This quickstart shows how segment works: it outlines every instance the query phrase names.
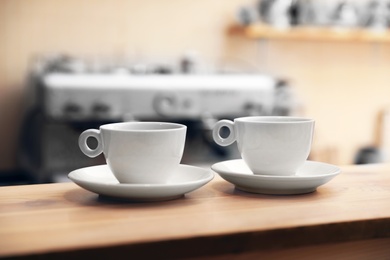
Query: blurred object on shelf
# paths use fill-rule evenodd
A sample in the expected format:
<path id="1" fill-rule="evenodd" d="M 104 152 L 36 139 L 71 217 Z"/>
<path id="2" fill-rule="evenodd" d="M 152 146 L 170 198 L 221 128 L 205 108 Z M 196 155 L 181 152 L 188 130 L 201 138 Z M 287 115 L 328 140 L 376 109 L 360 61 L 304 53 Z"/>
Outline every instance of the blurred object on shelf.
<path id="1" fill-rule="evenodd" d="M 265 21 L 276 28 L 281 29 L 285 29 L 289 28 L 292 24 L 292 20 L 291 13 L 290 11 L 293 5 L 293 1 L 291 0 L 265 0 L 265 10 L 260 13 L 264 13 L 263 20 Z"/>
<path id="2" fill-rule="evenodd" d="M 331 14 L 333 7 L 332 2 L 325 0 L 315 0 L 317 1 L 309 0 L 299 0 L 301 4 L 300 5 L 301 10 L 299 19 L 300 23 L 297 25 L 310 26 L 316 26 L 321 27 L 326 26 L 330 26 L 332 22 L 331 19 Z"/>
<path id="3" fill-rule="evenodd" d="M 367 10 L 365 25 L 366 26 L 372 30 L 380 32 L 384 31 L 388 29 L 390 24 L 390 1 L 385 1 L 373 0 L 369 2 Z"/>
<path id="4" fill-rule="evenodd" d="M 285 30 L 291 27 L 300 26 L 308 26 L 321 27 L 326 26 L 338 28 L 368 28 L 378 32 L 388 29 L 390 24 L 390 0 L 364 0 L 360 1 L 348 0 L 336 0 L 332 1 L 322 0 L 259 0 L 252 6 L 239 7 L 238 13 L 240 25 L 247 26 L 251 24 L 262 23 L 267 24 L 277 29 Z"/>
<path id="5" fill-rule="evenodd" d="M 236 18 L 239 24 L 245 26 L 249 25 L 257 21 L 258 19 L 258 15 L 255 9 L 250 6 L 243 6 L 239 7 L 236 13 Z"/>
<path id="6" fill-rule="evenodd" d="M 359 17 L 357 11 L 357 9 L 354 3 L 346 1 L 341 1 L 336 4 L 336 7 L 332 15 L 333 26 L 337 28 L 337 27 L 346 28 L 351 28 L 359 26 Z"/>

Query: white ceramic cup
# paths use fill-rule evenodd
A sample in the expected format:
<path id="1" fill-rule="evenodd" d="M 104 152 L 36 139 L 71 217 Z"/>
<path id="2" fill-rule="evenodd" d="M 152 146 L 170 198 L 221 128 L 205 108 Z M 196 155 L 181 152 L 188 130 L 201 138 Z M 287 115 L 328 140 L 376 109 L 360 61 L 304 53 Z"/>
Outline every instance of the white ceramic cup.
<path id="1" fill-rule="evenodd" d="M 283 176 L 294 175 L 298 168 L 304 164 L 310 153 L 315 123 L 313 119 L 294 117 L 253 116 L 249 117 L 236 118 L 233 122 L 229 120 L 222 120 L 217 122 L 213 129 L 213 139 L 219 145 L 224 146 L 231 145 L 235 140 L 242 158 L 254 174 L 265 175 L 274 175 Z M 225 127 L 229 129 L 229 135 L 225 138 L 220 136 L 221 128 Z"/>
<path id="2" fill-rule="evenodd" d="M 99 129 L 89 129 L 80 134 L 79 141 L 79 147 L 84 154 L 90 157 L 95 157 L 103 152 L 107 163 L 114 175 L 120 183 L 145 184 L 165 183 L 175 172 L 178 168 L 183 154 L 187 127 L 181 124 L 160 122 L 125 122 L 102 125 Z M 92 150 L 88 145 L 86 140 L 91 137 L 96 139 L 98 144 L 96 148 Z"/>

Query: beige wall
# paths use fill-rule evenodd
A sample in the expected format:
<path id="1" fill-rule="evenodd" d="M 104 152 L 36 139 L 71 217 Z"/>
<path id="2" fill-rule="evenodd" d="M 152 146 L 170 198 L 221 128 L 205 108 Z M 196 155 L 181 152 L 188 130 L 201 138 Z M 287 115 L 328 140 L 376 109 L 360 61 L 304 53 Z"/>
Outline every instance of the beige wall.
<path id="1" fill-rule="evenodd" d="M 0 170 L 14 168 L 20 121 L 26 71 L 33 55 L 51 52 L 63 52 L 82 56 L 143 57 L 177 57 L 189 50 L 197 50 L 205 60 L 215 63 L 226 61 L 233 62 L 244 67 L 255 67 L 263 72 L 284 76 L 291 79 L 305 106 L 305 114 L 317 119 L 316 134 L 313 155 L 318 159 L 343 164 L 352 162 L 355 151 L 363 145 L 372 144 L 376 141 L 376 128 L 378 114 L 390 101 L 389 75 L 390 59 L 390 46 L 364 43 L 297 42 L 253 41 L 225 33 L 227 26 L 232 23 L 234 12 L 237 6 L 250 1 L 236 0 L 232 1 L 152 0 L 105 0 L 91 1 L 61 0 L 56 1 L 44 0 L 2 0 L 0 4 L 0 160 Z"/>

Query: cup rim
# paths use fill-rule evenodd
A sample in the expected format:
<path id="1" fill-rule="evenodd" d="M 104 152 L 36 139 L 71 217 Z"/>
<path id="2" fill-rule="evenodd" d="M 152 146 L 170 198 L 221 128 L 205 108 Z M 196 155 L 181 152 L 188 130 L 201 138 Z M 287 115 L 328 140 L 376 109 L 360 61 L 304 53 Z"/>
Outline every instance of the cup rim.
<path id="1" fill-rule="evenodd" d="M 285 116 L 249 116 L 245 117 L 242 117 L 234 119 L 235 122 L 255 123 L 272 124 L 284 124 L 299 123 L 303 123 L 314 122 L 315 120 L 311 118 L 305 117 Z"/>
<path id="2" fill-rule="evenodd" d="M 187 128 L 185 125 L 177 123 L 165 122 L 143 121 L 139 121 L 141 122 L 128 122 L 112 123 L 99 126 L 101 130 L 105 130 L 119 132 L 158 132 L 179 131 Z M 149 126 L 156 126 L 161 128 L 146 128 Z M 137 128 L 127 128 L 130 126 L 139 127 Z"/>

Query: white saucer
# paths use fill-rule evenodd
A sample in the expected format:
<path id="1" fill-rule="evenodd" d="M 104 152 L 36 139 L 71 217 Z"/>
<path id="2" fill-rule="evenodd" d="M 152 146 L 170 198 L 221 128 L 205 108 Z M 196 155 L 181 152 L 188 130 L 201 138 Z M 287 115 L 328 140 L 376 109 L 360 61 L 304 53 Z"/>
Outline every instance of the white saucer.
<path id="1" fill-rule="evenodd" d="M 199 188 L 213 179 L 214 173 L 210 170 L 188 165 L 180 165 L 177 172 L 167 183 L 161 184 L 120 184 L 114 176 L 107 165 L 98 165 L 100 166 L 95 166 L 83 168 L 70 172 L 68 176 L 71 180 L 81 187 L 97 194 L 112 197 L 140 201 L 158 201 L 175 199 L 180 197 L 187 193 Z"/>
<path id="2" fill-rule="evenodd" d="M 315 191 L 318 187 L 328 182 L 341 172 L 340 168 L 330 164 L 312 161 L 306 161 L 302 167 L 298 169 L 297 173 L 292 176 L 280 176 L 258 175 L 254 175 L 242 159 L 232 160 L 217 163 L 211 166 L 212 170 L 218 173 L 222 178 L 231 183 L 234 184 L 237 189 L 253 193 L 270 194 L 280 195 L 301 194 Z"/>

